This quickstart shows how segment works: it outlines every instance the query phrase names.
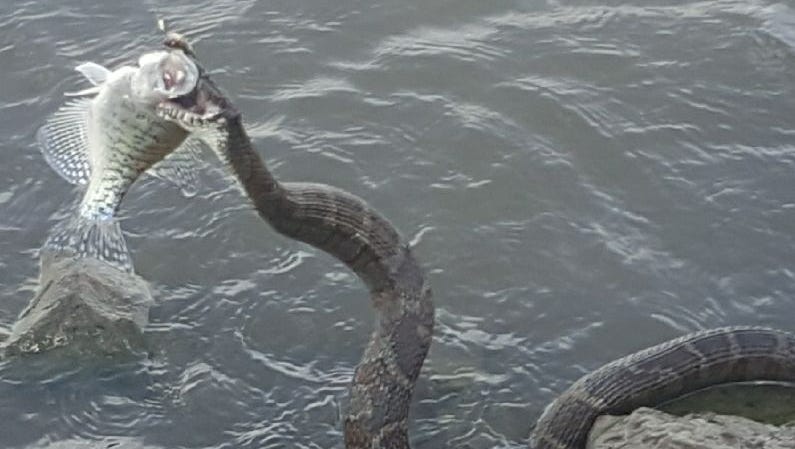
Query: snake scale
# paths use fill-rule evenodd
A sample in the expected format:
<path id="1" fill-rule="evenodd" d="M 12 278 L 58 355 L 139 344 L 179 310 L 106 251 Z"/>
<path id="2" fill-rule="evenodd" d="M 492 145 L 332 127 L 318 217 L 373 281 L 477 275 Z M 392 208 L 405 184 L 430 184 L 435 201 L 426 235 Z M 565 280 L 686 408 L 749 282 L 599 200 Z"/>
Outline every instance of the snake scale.
<path id="1" fill-rule="evenodd" d="M 243 126 L 240 113 L 204 73 L 197 92 L 218 106 L 214 113 L 200 114 L 176 102 L 161 104 L 159 113 L 200 137 L 210 146 L 234 174 L 259 215 L 281 234 L 305 242 L 338 258 L 357 274 L 368 287 L 377 316 L 376 327 L 352 380 L 350 405 L 344 420 L 345 445 L 350 449 L 409 449 L 408 416 L 413 389 L 431 342 L 434 320 L 434 311 L 430 291 L 421 267 L 394 227 L 361 199 L 345 191 L 327 185 L 306 183 L 282 183 L 275 179 L 253 146 Z M 777 330 L 754 327 L 728 327 L 692 333 L 616 360 L 580 379 L 548 406 L 537 423 L 528 445 L 536 449 L 584 449 L 590 428 L 598 415 L 627 413 L 640 406 L 650 406 L 705 387 L 729 382 L 761 380 L 795 382 L 795 335 Z"/>

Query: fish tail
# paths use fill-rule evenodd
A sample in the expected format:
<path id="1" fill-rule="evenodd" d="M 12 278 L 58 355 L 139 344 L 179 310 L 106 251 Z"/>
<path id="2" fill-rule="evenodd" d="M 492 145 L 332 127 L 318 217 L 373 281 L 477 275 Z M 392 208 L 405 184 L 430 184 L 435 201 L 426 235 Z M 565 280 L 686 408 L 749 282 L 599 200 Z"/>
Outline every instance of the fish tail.
<path id="1" fill-rule="evenodd" d="M 42 248 L 42 252 L 66 253 L 79 258 L 94 258 L 105 262 L 126 272 L 133 273 L 133 267 L 132 260 L 118 220 L 114 218 L 88 218 L 78 215 L 67 219 L 54 226 Z"/>

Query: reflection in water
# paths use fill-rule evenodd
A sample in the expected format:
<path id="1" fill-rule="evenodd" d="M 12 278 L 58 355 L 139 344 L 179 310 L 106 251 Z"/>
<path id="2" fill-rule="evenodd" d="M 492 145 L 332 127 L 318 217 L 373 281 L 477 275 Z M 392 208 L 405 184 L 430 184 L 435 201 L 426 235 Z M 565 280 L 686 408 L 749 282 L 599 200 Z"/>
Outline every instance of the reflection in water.
<path id="1" fill-rule="evenodd" d="M 2 345 L 3 355 L 8 356 L 48 352 L 57 349 L 74 354 L 84 353 L 99 356 L 118 354 L 126 354 L 145 349 L 142 333 L 153 301 L 147 282 L 133 273 L 122 270 L 107 262 L 92 258 L 77 257 L 63 252 L 42 251 L 38 289 L 11 329 L 11 333 Z"/>

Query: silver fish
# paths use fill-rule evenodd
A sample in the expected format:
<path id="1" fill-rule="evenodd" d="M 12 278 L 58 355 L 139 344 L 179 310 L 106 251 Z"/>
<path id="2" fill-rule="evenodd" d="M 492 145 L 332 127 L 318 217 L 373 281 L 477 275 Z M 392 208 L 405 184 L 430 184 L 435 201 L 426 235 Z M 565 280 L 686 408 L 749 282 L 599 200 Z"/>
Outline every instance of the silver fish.
<path id="1" fill-rule="evenodd" d="M 111 71 L 95 63 L 82 64 L 76 68 L 95 86 L 69 95 L 80 97 L 69 101 L 50 117 L 37 133 L 37 140 L 48 164 L 70 183 L 88 185 L 75 216 L 55 227 L 44 246 L 44 250 L 69 250 L 80 256 L 99 258 L 128 271 L 132 271 L 132 265 L 125 241 L 115 215 L 125 194 L 136 179 L 151 167 L 152 174 L 178 184 L 187 196 L 195 194 L 191 161 L 197 158 L 202 144 L 196 139 L 187 138 L 189 134 L 180 127 L 159 117 L 155 112 L 156 105 L 164 100 L 177 98 L 193 91 L 199 78 L 199 68 L 182 50 L 149 52 L 140 57 L 137 67 L 127 66 Z"/>

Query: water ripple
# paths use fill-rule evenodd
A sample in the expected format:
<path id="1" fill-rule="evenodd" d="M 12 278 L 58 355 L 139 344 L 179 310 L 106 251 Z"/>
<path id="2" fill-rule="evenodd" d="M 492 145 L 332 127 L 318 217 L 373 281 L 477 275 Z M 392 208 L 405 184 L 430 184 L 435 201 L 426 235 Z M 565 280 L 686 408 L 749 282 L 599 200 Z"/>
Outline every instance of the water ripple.
<path id="1" fill-rule="evenodd" d="M 521 448 L 543 406 L 581 374 L 627 353 L 695 329 L 732 324 L 791 325 L 793 291 L 793 153 L 792 6 L 760 0 L 668 2 L 550 2 L 425 4 L 388 1 L 379 4 L 231 1 L 107 3 L 72 0 L 55 4 L 24 0 L 0 18 L 3 148 L 0 163 L 0 330 L 9 329 L 37 286 L 37 251 L 52 222 L 69 214 L 78 193 L 49 170 L 33 143 L 36 127 L 63 102 L 63 92 L 85 84 L 72 68 L 87 59 L 117 68 L 160 41 L 153 22 L 160 16 L 193 39 L 199 55 L 242 112 L 253 140 L 279 179 L 327 182 L 359 194 L 397 225 L 427 270 L 439 314 L 433 346 L 417 386 L 410 432 L 414 448 Z M 280 236 L 263 223 L 213 155 L 199 174 L 198 195 L 188 201 L 158 179 L 141 179 L 127 195 L 121 216 L 138 270 L 151 282 L 157 298 L 145 336 L 151 347 L 146 361 L 58 360 L 57 356 L 0 362 L 0 433 L 6 448 L 338 447 L 343 439 L 340 420 L 350 379 L 373 327 L 367 289 L 346 267 L 322 252 Z"/>

